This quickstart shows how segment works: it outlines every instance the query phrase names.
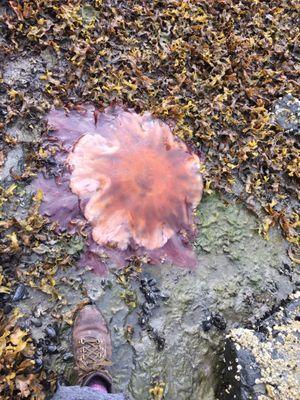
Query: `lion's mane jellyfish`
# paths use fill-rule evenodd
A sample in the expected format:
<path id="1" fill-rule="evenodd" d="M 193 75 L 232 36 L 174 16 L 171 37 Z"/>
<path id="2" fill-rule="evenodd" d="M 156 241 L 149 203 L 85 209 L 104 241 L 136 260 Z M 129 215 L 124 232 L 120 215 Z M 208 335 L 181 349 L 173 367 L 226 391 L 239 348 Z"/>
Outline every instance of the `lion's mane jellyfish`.
<path id="1" fill-rule="evenodd" d="M 99 273 L 104 273 L 107 258 L 122 267 L 131 256 L 145 256 L 148 261 L 153 263 L 168 262 L 187 267 L 193 267 L 197 261 L 189 243 L 194 231 L 193 224 L 193 211 L 200 201 L 203 189 L 199 157 L 188 150 L 185 144 L 173 135 L 168 125 L 154 118 L 148 113 L 141 115 L 115 107 L 101 113 L 91 105 L 85 105 L 67 114 L 62 110 L 52 110 L 48 115 L 48 122 L 52 130 L 47 140 L 48 152 L 54 153 L 52 176 L 39 175 L 35 183 L 35 187 L 41 188 L 44 194 L 41 212 L 57 223 L 59 228 L 71 231 L 80 230 L 85 226 L 88 233 L 86 252 L 82 255 L 81 264 L 85 263 Z"/>

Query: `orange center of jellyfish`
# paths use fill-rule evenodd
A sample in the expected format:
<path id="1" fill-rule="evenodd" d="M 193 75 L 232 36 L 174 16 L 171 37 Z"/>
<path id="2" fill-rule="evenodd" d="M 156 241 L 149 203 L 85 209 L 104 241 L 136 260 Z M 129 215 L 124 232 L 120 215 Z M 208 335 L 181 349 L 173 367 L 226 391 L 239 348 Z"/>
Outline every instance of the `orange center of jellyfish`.
<path id="1" fill-rule="evenodd" d="M 141 197 L 156 196 L 160 193 L 168 189 L 169 183 L 170 163 L 151 149 L 143 150 L 140 150 L 131 155 L 132 161 L 129 159 L 124 157 L 121 164 L 129 179 L 128 185 L 131 190 L 135 192 Z"/>

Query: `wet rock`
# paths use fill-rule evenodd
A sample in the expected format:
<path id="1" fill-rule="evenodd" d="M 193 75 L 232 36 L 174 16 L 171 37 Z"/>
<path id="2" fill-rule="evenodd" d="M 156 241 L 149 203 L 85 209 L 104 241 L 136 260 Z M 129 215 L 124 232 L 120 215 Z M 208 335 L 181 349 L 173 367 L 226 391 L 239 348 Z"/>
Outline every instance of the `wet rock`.
<path id="1" fill-rule="evenodd" d="M 258 330 L 253 330 L 241 328 L 233 329 L 228 336 L 225 346 L 220 385 L 217 392 L 217 398 L 221 400 L 246 400 L 250 399 L 257 400 L 278 399 L 295 400 L 299 394 L 298 388 L 300 375 L 299 368 L 300 341 L 299 334 L 299 324 L 297 320 L 300 314 L 300 299 L 294 296 L 293 300 L 281 310 L 268 318 L 260 324 Z"/>
<path id="2" fill-rule="evenodd" d="M 93 282 L 87 283 L 86 288 L 87 292 L 87 296 L 93 301 L 99 300 L 103 295 L 104 291 L 105 283 L 104 286 L 101 279 L 97 279 L 97 280 Z"/>
<path id="3" fill-rule="evenodd" d="M 34 143 L 38 141 L 40 134 L 40 129 L 38 126 L 30 124 L 26 124 L 25 125 L 23 121 L 18 121 L 7 129 L 7 134 L 17 140 L 18 143 Z"/>
<path id="4" fill-rule="evenodd" d="M 32 317 L 34 318 L 30 318 L 32 319 L 30 320 L 33 325 L 38 328 L 42 326 L 42 320 L 39 318 L 38 318 Z"/>
<path id="5" fill-rule="evenodd" d="M 294 286 L 291 276 L 282 276 L 279 271 L 283 262 L 289 262 L 286 253 L 287 245 L 277 230 L 272 230 L 270 241 L 266 241 L 257 234 L 257 221 L 245 210 L 237 204 L 227 204 L 215 196 L 205 197 L 199 208 L 200 227 L 196 245 L 200 264 L 193 272 L 166 265 L 162 267 L 152 266 L 144 270 L 156 280 L 161 291 L 171 294 L 169 300 L 153 311 L 150 319 L 152 327 L 162 334 L 165 341 L 164 349 L 158 353 L 155 344 L 147 335 L 146 329 L 136 332 L 131 342 L 134 349 L 134 365 L 128 385 L 122 386 L 117 365 L 120 361 L 115 361 L 113 370 L 118 388 L 128 387 L 131 399 L 147 399 L 146 386 L 148 388 L 153 376 L 159 376 L 166 382 L 165 398 L 169 400 L 177 399 L 184 400 L 215 400 L 215 391 L 218 374 L 216 367 L 217 359 L 216 354 L 225 334 L 225 329 L 231 329 L 236 323 L 253 324 L 264 316 L 276 304 L 287 297 Z M 212 329 L 204 332 L 202 323 L 207 317 L 207 310 L 210 311 Z M 118 344 L 118 336 L 115 332 L 112 339 Z"/>
<path id="6" fill-rule="evenodd" d="M 274 115 L 273 117 L 277 124 L 279 124 L 284 130 L 288 131 L 293 132 L 297 135 L 299 135 L 300 127 L 300 103 L 299 99 L 295 98 L 291 94 L 287 94 L 276 102 L 274 109 Z"/>
<path id="7" fill-rule="evenodd" d="M 21 175 L 22 172 L 24 167 L 24 153 L 22 148 L 19 144 L 17 146 L 8 152 L 7 156 L 3 166 L 0 170 L 0 181 L 5 181 L 5 180 L 9 181 L 12 180 L 11 173 L 12 172 L 17 175 Z"/>
<path id="8" fill-rule="evenodd" d="M 96 10 L 90 5 L 89 4 L 87 5 L 82 6 L 81 11 L 83 22 L 84 25 L 88 25 L 89 24 L 97 18 L 98 14 Z"/>
<path id="9" fill-rule="evenodd" d="M 45 69 L 49 69 L 59 62 L 57 59 L 57 57 L 54 50 L 53 49 L 49 47 L 42 51 L 41 50 L 40 56 L 44 66 L 45 66 Z"/>
<path id="10" fill-rule="evenodd" d="M 219 359 L 218 352 L 227 332 L 238 326 L 253 326 L 279 304 L 295 289 L 296 272 L 292 265 L 282 273 L 282 266 L 292 264 L 287 255 L 288 245 L 277 229 L 271 229 L 269 242 L 258 235 L 258 221 L 239 204 L 228 204 L 217 196 L 205 196 L 199 208 L 198 215 L 200 221 L 199 232 L 195 245 L 199 261 L 198 267 L 192 271 L 165 264 L 161 266 L 144 266 L 141 278 L 148 278 L 143 285 L 154 293 L 166 294 L 170 297 L 166 302 L 157 296 L 155 305 L 148 301 L 140 289 L 142 285 L 139 279 L 133 280 L 131 289 L 137 293 L 137 308 L 129 309 L 121 298 L 125 288 L 118 284 L 114 271 L 107 277 L 109 285 L 93 274 L 73 267 L 59 268 L 55 276 L 57 290 L 64 300 L 64 305 L 52 312 L 61 315 L 61 320 L 72 318 L 79 304 L 92 298 L 105 317 L 110 329 L 113 346 L 113 364 L 111 368 L 115 391 L 125 391 L 131 400 L 148 400 L 152 381 L 158 375 L 164 384 L 164 400 L 216 400 L 215 393 L 220 371 L 216 368 Z M 73 363 L 64 361 L 60 352 L 45 356 L 45 363 L 71 383 Z M 34 290 L 29 299 L 20 302 L 21 312 L 28 312 L 36 307 L 49 308 L 49 297 Z M 58 342 L 64 353 L 71 352 L 71 326 L 64 331 L 60 330 Z M 212 315 L 221 315 L 218 329 L 213 323 L 209 331 L 203 331 L 202 322 Z M 150 336 L 147 327 L 149 323 L 151 328 L 165 341 L 159 352 L 157 344 Z M 139 317 L 145 302 L 147 311 L 144 329 L 139 326 Z M 50 309 L 43 316 L 43 326 L 52 325 Z M 34 331 L 35 338 L 46 337 L 42 327 Z M 70 278 L 82 281 L 80 285 L 65 284 Z M 129 341 L 125 334 L 128 325 L 134 329 Z"/>
<path id="11" fill-rule="evenodd" d="M 257 399 L 260 394 L 265 394 L 265 390 L 261 385 L 257 385 L 256 382 L 261 378 L 260 369 L 253 356 L 249 350 L 235 346 L 229 339 L 226 343 L 224 353 L 224 361 L 221 382 L 221 388 L 218 389 L 217 394 L 217 398 L 221 400 L 242 400 Z"/>
<path id="12" fill-rule="evenodd" d="M 38 88 L 40 84 L 39 77 L 39 73 L 43 72 L 43 69 L 40 68 L 37 61 L 30 58 L 25 58 L 19 57 L 14 60 L 9 60 L 4 66 L 3 78 L 7 85 L 16 87 L 16 86 L 20 89 L 27 89 L 29 85 Z"/>

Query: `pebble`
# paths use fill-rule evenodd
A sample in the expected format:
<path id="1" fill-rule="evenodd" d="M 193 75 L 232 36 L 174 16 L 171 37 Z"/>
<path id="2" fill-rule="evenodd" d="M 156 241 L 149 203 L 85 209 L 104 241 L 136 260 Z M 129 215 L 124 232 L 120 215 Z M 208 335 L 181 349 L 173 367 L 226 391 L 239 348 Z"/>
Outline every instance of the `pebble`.
<path id="1" fill-rule="evenodd" d="M 42 326 L 42 323 L 41 319 L 33 317 L 32 316 L 31 320 L 30 320 L 33 325 L 38 328 Z"/>

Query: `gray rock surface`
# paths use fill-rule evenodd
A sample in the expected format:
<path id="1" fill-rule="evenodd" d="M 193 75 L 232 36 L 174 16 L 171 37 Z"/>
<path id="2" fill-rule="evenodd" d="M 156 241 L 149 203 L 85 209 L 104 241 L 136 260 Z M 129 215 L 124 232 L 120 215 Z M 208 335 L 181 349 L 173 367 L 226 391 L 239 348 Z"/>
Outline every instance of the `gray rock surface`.
<path id="1" fill-rule="evenodd" d="M 274 114 L 273 116 L 276 123 L 280 125 L 285 131 L 289 131 L 299 135 L 300 127 L 300 103 L 299 99 L 295 98 L 291 94 L 287 94 L 277 101 L 274 107 Z"/>
<path id="2" fill-rule="evenodd" d="M 39 127 L 35 126 L 29 124 L 29 127 L 28 125 L 21 122 L 17 122 L 11 126 L 7 129 L 7 134 L 13 138 L 17 140 L 18 143 L 36 143 L 38 140 L 40 134 L 40 130 Z"/>
<path id="3" fill-rule="evenodd" d="M 17 145 L 12 149 L 10 150 L 4 160 L 4 164 L 3 165 L 0 169 L 0 183 L 1 183 L 5 181 L 10 181 L 13 179 L 11 175 L 11 173 L 15 174 L 16 175 L 21 174 L 22 171 L 24 166 L 24 153 L 21 145 Z"/>
<path id="4" fill-rule="evenodd" d="M 31 327 L 36 339 L 43 338 L 46 326 L 56 320 L 55 316 L 63 320 L 60 326 L 59 351 L 44 361 L 54 369 L 62 373 L 68 383 L 72 383 L 72 363 L 63 361 L 64 354 L 70 351 L 70 328 L 68 324 L 78 303 L 91 298 L 102 311 L 110 327 L 114 347 L 112 371 L 116 393 L 125 390 L 131 399 L 146 400 L 150 398 L 149 390 L 155 377 L 165 383 L 165 400 L 211 400 L 216 399 L 215 390 L 219 380 L 218 370 L 219 350 L 227 332 L 231 329 L 240 326 L 253 326 L 257 320 L 262 318 L 291 293 L 295 287 L 296 274 L 286 254 L 287 246 L 278 229 L 271 230 L 269 242 L 258 235 L 257 220 L 238 204 L 227 204 L 216 195 L 205 196 L 199 208 L 199 235 L 195 244 L 200 264 L 193 272 L 168 265 L 160 266 L 145 266 L 139 278 L 134 279 L 124 288 L 113 273 L 105 281 L 90 272 L 79 271 L 74 268 L 59 269 L 55 277 L 57 289 L 61 297 L 59 301 L 51 302 L 48 296 L 38 291 L 30 289 L 30 297 L 20 303 L 23 311 L 30 314 L 33 309 L 42 308 L 43 327 Z M 169 300 L 159 302 L 159 307 L 153 308 L 149 323 L 165 340 L 165 348 L 158 352 L 156 344 L 147 331 L 139 327 L 138 318 L 141 311 L 139 307 L 131 309 L 124 302 L 124 293 L 129 290 L 135 294 L 139 305 L 145 301 L 139 288 L 140 277 L 154 278 L 161 293 L 169 295 Z M 207 325 L 213 315 L 218 315 L 226 325 L 218 324 Z M 128 340 L 125 335 L 128 325 L 134 327 L 133 337 Z"/>

